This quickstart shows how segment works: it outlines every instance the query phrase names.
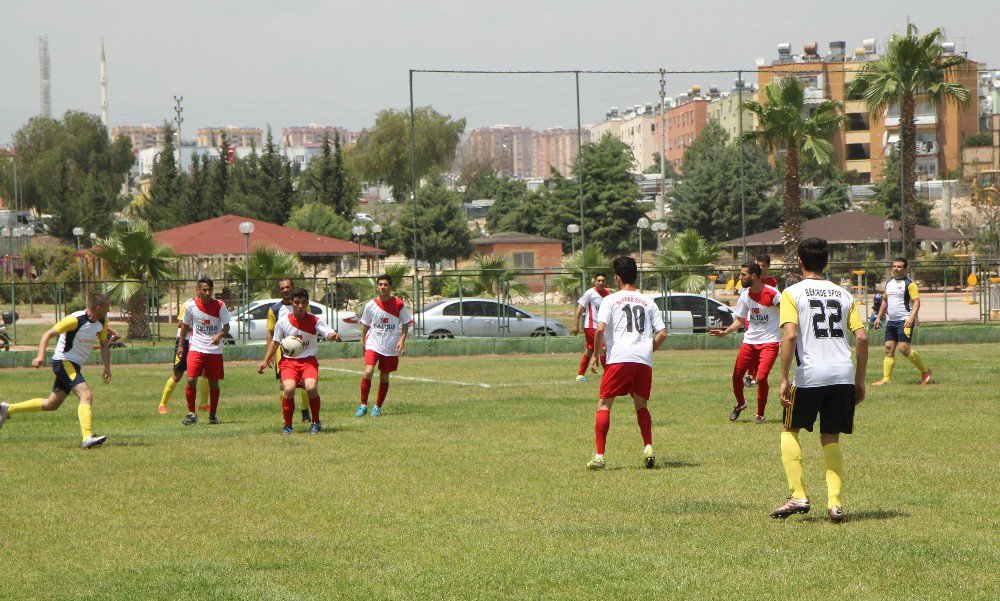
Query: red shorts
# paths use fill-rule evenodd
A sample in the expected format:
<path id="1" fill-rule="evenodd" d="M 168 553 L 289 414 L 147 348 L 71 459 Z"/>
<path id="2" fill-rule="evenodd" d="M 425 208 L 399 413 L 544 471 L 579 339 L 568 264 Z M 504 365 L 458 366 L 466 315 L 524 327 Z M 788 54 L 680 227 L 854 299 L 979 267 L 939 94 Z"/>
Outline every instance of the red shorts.
<path id="1" fill-rule="evenodd" d="M 398 367 L 399 357 L 397 356 L 388 356 L 382 355 L 371 350 L 365 350 L 365 365 L 376 365 L 379 371 L 388 373 L 396 371 Z"/>
<path id="2" fill-rule="evenodd" d="M 652 380 L 652 368 L 644 364 L 631 362 L 610 364 L 606 366 L 600 385 L 599 398 L 607 399 L 634 394 L 644 399 L 649 400 Z"/>
<path id="3" fill-rule="evenodd" d="M 187 375 L 190 377 L 196 377 L 204 375 L 209 380 L 224 380 L 223 355 L 202 353 L 194 350 L 189 350 L 187 358 Z"/>
<path id="4" fill-rule="evenodd" d="M 300 359 L 284 358 L 280 361 L 279 365 L 281 381 L 293 380 L 297 383 L 302 383 L 306 379 L 313 379 L 318 380 L 318 362 L 315 356 Z"/>
<path id="5" fill-rule="evenodd" d="M 586 343 L 586 350 L 594 350 L 594 341 L 596 332 L 596 328 L 585 328 L 584 332 Z"/>

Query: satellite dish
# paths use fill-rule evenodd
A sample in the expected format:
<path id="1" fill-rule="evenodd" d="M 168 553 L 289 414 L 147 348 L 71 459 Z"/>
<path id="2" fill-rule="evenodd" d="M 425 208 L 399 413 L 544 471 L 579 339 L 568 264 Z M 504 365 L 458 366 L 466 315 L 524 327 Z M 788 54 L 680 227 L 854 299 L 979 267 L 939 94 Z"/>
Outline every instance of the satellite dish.
<path id="1" fill-rule="evenodd" d="M 765 62 L 765 58 L 763 57 L 757 57 L 755 60 L 755 64 L 759 67 L 764 66 Z"/>

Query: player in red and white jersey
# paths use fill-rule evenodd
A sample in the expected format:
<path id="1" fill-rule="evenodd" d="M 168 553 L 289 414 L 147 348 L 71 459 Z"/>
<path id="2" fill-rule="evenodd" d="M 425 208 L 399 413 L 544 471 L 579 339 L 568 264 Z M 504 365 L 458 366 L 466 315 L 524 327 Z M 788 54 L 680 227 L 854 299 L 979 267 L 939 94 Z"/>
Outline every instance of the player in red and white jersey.
<path id="1" fill-rule="evenodd" d="M 376 405 L 371 412 L 372 417 L 380 416 L 389 386 L 390 373 L 397 370 L 399 357 L 405 354 L 405 341 L 409 327 L 413 320 L 412 315 L 400 298 L 392 296 L 392 281 L 390 276 L 384 274 L 377 276 L 376 283 L 377 296 L 366 304 L 360 318 L 362 333 L 362 343 L 365 354 L 365 368 L 361 383 L 361 404 L 355 413 L 355 417 L 363 417 L 368 411 L 368 399 L 371 387 L 371 382 L 375 368 L 379 368 L 379 386 Z"/>
<path id="2" fill-rule="evenodd" d="M 190 332 L 183 341 L 180 336 L 183 321 L 185 305 L 181 305 L 177 318 L 177 333 L 175 341 L 175 354 L 172 375 L 168 378 L 161 396 L 161 400 L 158 409 L 158 414 L 166 414 L 168 401 L 181 378 L 186 376 L 187 368 L 186 362 L 190 343 Z M 203 412 L 209 409 L 209 392 L 207 379 L 203 379 L 199 384 L 198 396 L 201 402 L 200 408 Z"/>
<path id="3" fill-rule="evenodd" d="M 761 254 L 756 259 L 756 263 L 761 269 L 760 280 L 766 285 L 778 288 L 778 280 L 768 274 L 771 263 L 771 258 L 769 254 Z"/>
<path id="4" fill-rule="evenodd" d="M 182 423 L 187 426 L 197 423 L 197 416 L 195 412 L 196 392 L 198 377 L 203 375 L 208 380 L 210 389 L 210 407 L 209 424 L 218 424 L 217 411 L 220 393 L 219 381 L 224 379 L 223 356 L 223 338 L 229 331 L 230 315 L 224 303 L 212 297 L 214 282 L 209 278 L 198 279 L 196 296 L 185 303 L 181 332 L 179 336 L 182 340 L 190 333 L 190 341 L 187 359 L 187 386 L 185 390 L 189 413 Z"/>
<path id="5" fill-rule="evenodd" d="M 595 419 L 596 454 L 586 467 L 599 470 L 605 466 L 604 453 L 610 422 L 610 410 L 616 397 L 628 395 L 632 397 L 644 446 L 642 457 L 646 468 L 654 468 L 655 458 L 652 446 L 651 416 L 647 407 L 652 381 L 652 354 L 664 341 L 666 333 L 660 310 L 652 300 L 636 291 L 635 284 L 638 272 L 635 260 L 630 257 L 619 257 L 613 261 L 613 270 L 619 291 L 604 298 L 598 314 L 594 345 L 598 350 L 606 346 L 606 365 L 599 390 L 599 403 Z M 590 363 L 591 370 L 596 373 L 599 358 L 596 353 Z"/>
<path id="6" fill-rule="evenodd" d="M 594 354 L 594 339 L 597 317 L 602 300 L 612 292 L 606 288 L 606 275 L 602 273 L 596 273 L 594 279 L 594 287 L 586 291 L 579 299 L 575 314 L 574 325 L 571 332 L 574 337 L 578 334 L 581 317 L 583 318 L 583 330 L 585 335 L 586 345 L 585 351 L 581 360 L 576 380 L 580 382 L 587 382 L 585 374 L 591 358 Z M 604 364 L 604 353 L 597 353 L 602 360 L 602 367 Z"/>
<path id="7" fill-rule="evenodd" d="M 293 432 L 292 423 L 295 407 L 294 397 L 296 388 L 301 384 L 308 395 L 308 402 L 311 419 L 310 434 L 318 434 L 322 429 L 320 414 L 321 402 L 317 387 L 319 377 L 318 362 L 316 357 L 318 338 L 323 337 L 329 341 L 339 340 L 339 335 L 323 319 L 309 313 L 309 295 L 305 289 L 297 288 L 291 291 L 291 313 L 283 313 L 274 324 L 272 343 L 268 347 L 265 357 L 258 367 L 258 374 L 271 366 L 277 350 L 282 340 L 289 336 L 297 338 L 302 342 L 302 352 L 295 357 L 282 356 L 278 365 L 283 392 L 282 405 L 284 424 L 282 434 L 288 435 Z"/>
<path id="8" fill-rule="evenodd" d="M 755 374 L 758 387 L 756 423 L 763 424 L 769 388 L 767 379 L 778 355 L 781 336 L 779 321 L 779 311 L 780 294 L 776 288 L 764 284 L 760 278 L 762 271 L 760 264 L 742 264 L 740 274 L 742 289 L 738 300 L 733 323 L 727 328 L 710 330 L 711 335 L 723 337 L 735 331 L 741 327 L 745 328 L 743 342 L 737 357 L 732 376 L 732 383 L 736 404 L 729 416 L 730 421 L 735 421 L 746 407 L 744 394 L 745 374 Z"/>

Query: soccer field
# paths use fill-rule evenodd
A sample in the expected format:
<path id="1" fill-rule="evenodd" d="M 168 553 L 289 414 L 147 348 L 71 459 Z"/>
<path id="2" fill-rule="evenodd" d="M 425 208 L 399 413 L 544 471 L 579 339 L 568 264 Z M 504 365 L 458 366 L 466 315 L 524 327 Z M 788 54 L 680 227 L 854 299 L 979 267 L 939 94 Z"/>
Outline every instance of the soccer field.
<path id="1" fill-rule="evenodd" d="M 169 366 L 116 367 L 112 385 L 100 385 L 100 366 L 85 369 L 95 393 L 94 430 L 111 438 L 103 448 L 82 452 L 73 397 L 58 412 L 13 416 L 0 431 L 0 599 L 825 599 L 993 599 L 1000 595 L 997 486 L 998 380 L 996 344 L 920 347 L 935 380 L 922 388 L 913 365 L 900 358 L 892 386 L 872 390 L 857 412 L 855 434 L 844 439 L 846 524 L 826 521 L 826 493 L 818 434 L 802 433 L 807 490 L 813 499 L 813 513 L 778 522 L 766 516 L 787 495 L 779 448 L 780 409 L 775 368 L 766 425 L 753 424 L 753 410 L 730 424 L 732 351 L 671 351 L 657 353 L 651 408 L 658 465 L 653 471 L 640 468 L 641 442 L 631 401 L 619 400 L 613 411 L 607 451 L 608 470 L 589 472 L 598 382 L 574 383 L 579 355 L 534 355 L 403 359 L 381 418 L 355 418 L 360 360 L 322 360 L 323 434 L 310 436 L 298 422 L 295 435 L 283 438 L 274 376 L 258 376 L 251 363 L 229 363 L 219 413 L 223 425 L 183 427 L 183 387 L 176 390 L 167 416 L 155 412 Z M 24 400 L 50 389 L 51 370 L 0 370 L 2 401 Z M 869 381 L 881 373 L 881 349 L 872 345 Z"/>

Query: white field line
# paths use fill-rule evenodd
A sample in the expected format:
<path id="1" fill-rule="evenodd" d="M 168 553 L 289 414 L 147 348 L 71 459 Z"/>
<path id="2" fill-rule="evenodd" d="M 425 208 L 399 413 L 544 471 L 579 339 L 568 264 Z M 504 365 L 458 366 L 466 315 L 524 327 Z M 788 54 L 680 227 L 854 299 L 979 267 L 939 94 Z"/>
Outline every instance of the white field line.
<path id="1" fill-rule="evenodd" d="M 489 384 L 482 382 L 473 382 L 449 380 L 404 376 L 394 374 L 390 377 L 394 380 L 399 379 L 427 383 L 447 384 L 459 386 L 476 387 L 485 389 L 515 387 L 545 385 L 566 384 L 566 381 L 539 382 L 527 382 L 511 383 Z M 362 375 L 364 371 L 339 368 L 320 367 L 322 371 L 331 371 L 356 375 Z"/>

